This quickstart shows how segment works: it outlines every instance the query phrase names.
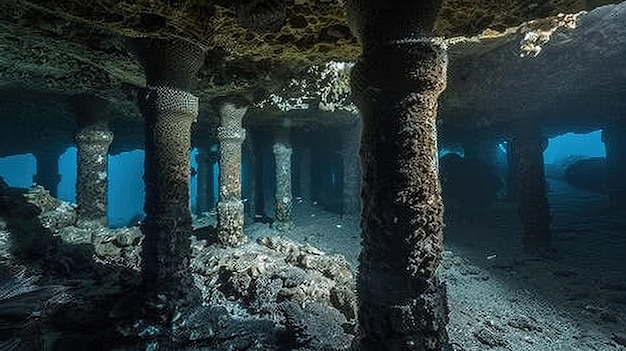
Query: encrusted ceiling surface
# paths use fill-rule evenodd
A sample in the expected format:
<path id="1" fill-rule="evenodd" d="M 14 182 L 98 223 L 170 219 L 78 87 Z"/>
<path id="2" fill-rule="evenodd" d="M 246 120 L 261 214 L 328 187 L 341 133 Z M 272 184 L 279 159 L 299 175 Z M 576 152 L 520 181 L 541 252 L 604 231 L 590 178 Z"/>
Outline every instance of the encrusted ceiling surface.
<path id="1" fill-rule="evenodd" d="M 132 1 L 100 0 L 5 0 L 0 3 L 0 98 L 13 102 L 25 100 L 26 107 L 33 103 L 28 95 L 39 94 L 39 100 L 63 101 L 65 97 L 83 94 L 98 96 L 112 103 L 112 118 L 127 126 L 141 122 L 136 102 L 137 90 L 145 86 L 145 79 L 141 68 L 126 46 L 127 37 L 174 38 L 191 41 L 207 49 L 206 61 L 193 92 L 205 102 L 218 95 L 242 93 L 253 97 L 256 103 L 247 121 L 250 125 L 283 125 L 285 117 L 294 125 L 345 123 L 355 108 L 349 104 L 348 66 L 340 62 L 354 60 L 361 50 L 350 32 L 342 6 L 337 0 L 140 0 Z M 441 116 L 444 125 L 465 128 L 479 128 L 507 123 L 531 114 L 536 116 L 547 111 L 560 112 L 546 124 L 567 123 L 562 112 L 567 109 L 582 113 L 577 103 L 591 111 L 589 90 L 608 98 L 622 92 L 624 74 L 612 74 L 611 65 L 619 66 L 619 58 L 623 56 L 621 40 L 626 17 L 615 21 L 616 11 L 625 5 L 611 7 L 612 15 L 601 8 L 591 17 L 582 16 L 577 29 L 559 28 L 537 57 L 532 57 L 539 46 L 522 42 L 528 33 L 551 31 L 562 18 L 555 15 L 592 9 L 612 1 L 445 0 L 436 25 L 436 34 L 449 38 L 450 72 L 448 88 L 441 100 Z M 200 130 L 212 129 L 217 120 L 207 106 L 201 106 Z M 520 48 L 525 46 L 531 57 L 519 57 Z M 609 112 L 623 108 L 616 103 L 606 105 Z M 18 116 L 0 116 L 6 124 Z M 292 108 L 315 111 L 282 112 Z"/>

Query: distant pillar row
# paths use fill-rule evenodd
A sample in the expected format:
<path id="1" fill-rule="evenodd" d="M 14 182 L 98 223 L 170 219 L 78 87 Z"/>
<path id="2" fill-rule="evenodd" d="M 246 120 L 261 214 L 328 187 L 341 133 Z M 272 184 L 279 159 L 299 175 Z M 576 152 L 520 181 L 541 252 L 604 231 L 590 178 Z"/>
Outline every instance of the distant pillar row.
<path id="1" fill-rule="evenodd" d="M 447 335 L 448 311 L 445 285 L 437 274 L 443 252 L 443 206 L 437 166 L 438 160 L 436 122 L 438 96 L 445 89 L 447 59 L 445 45 L 430 37 L 441 1 L 395 2 L 393 7 L 381 1 L 369 0 L 345 0 L 347 11 L 355 33 L 363 48 L 363 53 L 351 73 L 351 85 L 354 100 L 362 115 L 363 129 L 361 147 L 361 158 L 363 166 L 362 215 L 362 249 L 359 260 L 359 274 L 357 278 L 359 335 L 355 347 L 361 351 L 394 351 L 398 350 L 441 351 L 449 348 Z"/>
<path id="2" fill-rule="evenodd" d="M 359 150 L 361 135 L 361 123 L 359 119 L 347 132 L 341 154 L 343 163 L 343 213 L 347 215 L 359 215 L 361 210 L 361 197 L 360 195 L 361 171 L 359 155 Z"/>
<path id="3" fill-rule="evenodd" d="M 78 219 L 81 224 L 99 224 L 107 227 L 107 196 L 108 162 L 108 151 L 114 135 L 109 130 L 107 116 L 102 116 L 102 111 L 97 110 L 103 107 L 98 104 L 88 107 L 86 103 L 81 103 L 77 117 L 79 129 L 73 137 L 77 148 L 77 168 L 76 195 Z"/>
<path id="4" fill-rule="evenodd" d="M 33 176 L 33 182 L 46 188 L 54 198 L 58 196 L 58 186 L 61 180 L 61 176 L 59 172 L 59 161 L 60 155 L 65 151 L 60 148 L 58 149 L 51 148 L 46 150 L 40 150 L 33 153 L 36 159 L 36 172 Z"/>
<path id="5" fill-rule="evenodd" d="M 551 239 L 550 230 L 550 217 L 545 176 L 543 153 L 547 146 L 547 138 L 541 135 L 541 131 L 537 124 L 529 122 L 517 130 L 517 134 L 512 140 L 513 164 L 516 170 L 517 184 L 518 211 L 524 230 L 523 242 L 526 250 L 531 251 L 541 250 L 549 248 Z"/>
<path id="6" fill-rule="evenodd" d="M 196 156 L 197 168 L 197 208 L 196 212 L 200 215 L 213 209 L 215 196 L 213 183 L 215 179 L 214 168 L 215 163 L 219 160 L 219 153 L 215 151 L 203 149 L 199 149 Z"/>
<path id="7" fill-rule="evenodd" d="M 278 230 L 287 230 L 291 228 L 292 192 L 291 178 L 292 172 L 291 165 L 292 149 L 288 135 L 279 135 L 276 139 L 273 150 L 275 161 L 276 187 L 275 200 L 275 220 L 273 227 Z"/>
<path id="8" fill-rule="evenodd" d="M 472 160 L 476 160 L 481 162 L 489 166 L 495 166 L 496 162 L 496 145 L 491 141 L 486 141 L 471 139 L 472 140 L 467 140 L 463 143 L 464 155 L 464 159 L 469 161 Z"/>
<path id="9" fill-rule="evenodd" d="M 610 205 L 612 209 L 621 209 L 626 208 L 626 124 L 618 124 L 617 122 L 606 127 L 602 133 L 602 140 L 605 145 L 607 168 L 606 179 L 608 194 L 609 192 Z"/>
<path id="10" fill-rule="evenodd" d="M 244 218 L 244 206 L 241 196 L 241 174 L 242 144 L 247 133 L 242 126 L 242 120 L 250 104 L 242 98 L 236 97 L 218 98 L 212 102 L 220 117 L 220 123 L 217 136 L 220 144 L 219 151 L 219 201 L 217 207 L 217 224 L 218 240 L 222 245 L 232 247 L 244 244 L 248 240 L 243 232 Z"/>

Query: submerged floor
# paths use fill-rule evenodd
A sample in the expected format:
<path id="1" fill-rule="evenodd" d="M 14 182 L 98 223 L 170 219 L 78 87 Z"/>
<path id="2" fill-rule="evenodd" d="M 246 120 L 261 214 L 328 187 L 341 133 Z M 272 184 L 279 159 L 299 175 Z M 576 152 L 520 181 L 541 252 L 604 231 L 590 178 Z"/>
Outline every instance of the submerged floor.
<path id="1" fill-rule="evenodd" d="M 445 229 L 446 247 L 441 272 L 447 281 L 450 312 L 449 335 L 455 351 L 513 350 L 518 351 L 601 351 L 626 350 L 626 263 L 623 256 L 626 251 L 626 212 L 608 212 L 608 197 L 573 188 L 555 176 L 548 178 L 550 203 L 553 220 L 553 241 L 555 252 L 547 258 L 528 257 L 522 251 L 521 230 L 515 203 L 499 202 L 489 208 L 464 212 L 448 222 Z M 97 246 L 95 255 L 114 260 L 91 262 L 91 250 L 79 255 L 86 246 L 76 244 L 90 241 L 88 236 L 83 240 L 72 237 L 73 244 L 53 253 L 42 267 L 49 270 L 53 260 L 69 257 L 69 262 L 56 262 L 59 272 L 41 280 L 48 284 L 69 284 L 75 280 L 99 284 L 106 280 L 97 274 L 113 271 L 115 278 L 108 283 L 116 289 L 134 289 L 126 285 L 138 278 L 137 243 L 141 234 L 137 227 L 104 233 L 118 235 L 117 242 L 128 242 L 120 249 L 109 244 Z M 343 254 L 355 271 L 360 250 L 359 218 L 333 214 L 305 201 L 294 204 L 293 216 L 294 230 L 280 234 L 298 243 L 311 245 L 329 254 Z M 279 234 L 264 223 L 251 223 L 244 229 L 251 240 Z M 214 255 L 218 250 L 194 239 L 197 262 L 195 268 L 208 267 L 201 254 Z M 215 215 L 195 219 L 195 228 L 214 224 Z M 282 256 L 260 247 L 252 247 L 260 256 L 250 255 L 259 258 L 267 254 L 280 260 Z M 220 258 L 243 257 L 233 249 Z M 86 319 L 98 325 L 98 315 L 91 313 Z M 86 294 L 81 301 L 88 307 L 92 295 Z M 90 234 L 84 230 L 69 228 L 69 233 Z M 216 289 L 213 283 L 201 284 L 198 286 Z M 338 261 L 328 257 L 327 262 L 336 266 Z M 129 267 L 114 270 L 118 263 Z M 225 299 L 234 309 L 236 301 Z M 109 312 L 101 310 L 103 319 Z M 210 273 L 199 276 L 210 279 Z M 68 271 L 73 278 L 68 281 Z M 72 252 L 76 261 L 72 264 Z"/>
<path id="2" fill-rule="evenodd" d="M 554 254 L 545 258 L 528 257 L 522 252 L 521 229 L 515 204 L 502 202 L 473 214 L 468 213 L 445 226 L 446 248 L 442 272 L 447 280 L 450 310 L 449 334 L 455 350 L 477 351 L 482 350 L 551 351 L 626 350 L 626 262 L 623 255 L 626 250 L 626 212 L 608 212 L 608 197 L 574 188 L 556 178 L 549 178 L 549 199 L 552 213 Z M 342 253 L 355 268 L 361 244 L 358 217 L 344 217 L 327 212 L 306 203 L 295 204 L 294 218 L 297 228 L 286 236 L 296 241 L 308 243 L 328 253 Z M 248 235 L 253 238 L 274 234 L 266 225 L 255 223 L 247 228 Z"/>

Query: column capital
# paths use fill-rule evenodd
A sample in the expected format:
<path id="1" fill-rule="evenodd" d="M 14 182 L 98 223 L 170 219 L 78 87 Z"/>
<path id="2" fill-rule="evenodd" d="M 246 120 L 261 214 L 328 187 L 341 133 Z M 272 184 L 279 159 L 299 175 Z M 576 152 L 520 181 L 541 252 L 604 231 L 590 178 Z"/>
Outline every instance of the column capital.
<path id="1" fill-rule="evenodd" d="M 283 143 L 275 143 L 273 146 L 273 153 L 276 155 L 280 155 L 291 156 L 293 152 L 292 148 Z"/>
<path id="2" fill-rule="evenodd" d="M 364 53 L 351 72 L 352 90 L 356 100 L 377 100 L 381 98 L 381 94 L 393 94 L 411 92 L 420 92 L 429 91 L 438 95 L 446 88 L 447 59 L 446 46 L 441 40 L 428 38 L 421 39 L 405 43 L 376 48 Z"/>
<path id="3" fill-rule="evenodd" d="M 170 112 L 190 117 L 195 121 L 198 114 L 199 102 L 198 98 L 192 94 L 185 91 L 173 88 L 158 86 L 147 86 L 143 95 L 143 108 L 161 112 Z"/>
<path id="4" fill-rule="evenodd" d="M 173 40 L 150 38 L 132 39 L 129 43 L 139 61 L 144 68 L 146 77 L 147 85 L 152 86 L 170 87 L 183 90 L 187 90 L 193 81 L 198 71 L 204 63 L 205 50 L 197 45 L 185 40 Z"/>
<path id="5" fill-rule="evenodd" d="M 78 131 L 74 136 L 74 140 L 76 144 L 80 147 L 81 144 L 98 145 L 108 146 L 112 143 L 113 139 L 113 133 L 107 130 L 99 130 L 93 129 L 85 128 Z"/>
<path id="6" fill-rule="evenodd" d="M 244 128 L 232 126 L 219 126 L 217 129 L 217 138 L 220 142 L 229 141 L 237 142 L 242 143 L 245 139 L 246 135 L 246 131 Z"/>
<path id="7" fill-rule="evenodd" d="M 220 116 L 220 125 L 224 127 L 241 127 L 243 118 L 245 115 L 250 105 L 250 101 L 241 96 L 235 95 L 233 96 L 227 96 L 214 98 L 211 102 L 211 104 L 214 109 Z"/>

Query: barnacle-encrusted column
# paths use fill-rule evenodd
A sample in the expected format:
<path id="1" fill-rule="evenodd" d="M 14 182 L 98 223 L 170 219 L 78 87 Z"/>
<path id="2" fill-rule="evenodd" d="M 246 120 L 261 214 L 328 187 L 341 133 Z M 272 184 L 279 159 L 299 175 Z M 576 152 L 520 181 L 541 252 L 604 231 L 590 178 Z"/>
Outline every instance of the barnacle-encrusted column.
<path id="1" fill-rule="evenodd" d="M 196 211 L 198 215 L 211 210 L 214 206 L 214 201 L 215 197 L 213 184 L 215 179 L 214 170 L 214 164 L 218 161 L 219 157 L 217 150 L 203 148 L 199 148 L 196 156 L 197 170 L 197 190 Z"/>
<path id="2" fill-rule="evenodd" d="M 61 147 L 57 148 L 50 146 L 48 148 L 36 151 L 33 153 L 36 159 L 36 172 L 33 176 L 33 183 L 40 185 L 47 189 L 53 197 L 57 197 L 58 190 L 58 186 L 61 180 L 61 176 L 59 173 L 59 157 L 64 151 Z"/>
<path id="3" fill-rule="evenodd" d="M 283 231 L 292 228 L 291 216 L 292 204 L 292 195 L 291 176 L 292 172 L 291 165 L 292 149 L 289 137 L 286 131 L 280 131 L 277 135 L 273 146 L 273 150 L 275 162 L 276 189 L 275 196 L 275 221 L 272 228 Z"/>
<path id="4" fill-rule="evenodd" d="M 204 51 L 193 44 L 183 41 L 152 39 L 144 39 L 134 42 L 135 51 L 145 70 L 147 86 L 140 99 L 145 122 L 145 166 L 144 178 L 146 195 L 144 209 L 146 216 L 142 224 L 142 230 L 145 236 L 143 243 L 143 268 L 144 280 L 154 297 L 148 297 L 150 312 L 158 319 L 157 324 L 168 326 L 176 311 L 193 299 L 192 278 L 189 271 L 191 223 L 189 200 L 191 133 L 191 125 L 196 119 L 198 111 L 198 98 L 187 91 L 204 59 Z"/>
<path id="5" fill-rule="evenodd" d="M 550 248 L 550 217 L 545 177 L 543 153 L 547 145 L 547 138 L 543 137 L 536 121 L 528 120 L 519 125 L 515 135 L 511 142 L 517 179 L 518 212 L 524 229 L 523 243 L 526 250 L 530 252 L 541 251 Z"/>
<path id="6" fill-rule="evenodd" d="M 429 38 L 441 1 L 401 1 L 345 0 L 352 28 L 363 47 L 363 54 L 351 72 L 352 93 L 363 118 L 361 157 L 363 168 L 362 248 L 357 284 L 359 304 L 358 316 L 360 333 L 356 345 L 360 351 L 411 350 L 444 350 L 448 344 L 446 325 L 449 320 L 445 285 L 437 274 L 443 251 L 443 207 L 439 180 L 436 123 L 437 99 L 446 86 L 447 48 L 438 40 Z"/>
<path id="7" fill-rule="evenodd" d="M 108 151 L 113 138 L 113 133 L 109 130 L 108 123 L 107 109 L 103 102 L 83 97 L 75 103 L 76 117 L 78 129 L 74 136 L 74 140 L 77 148 L 77 164 L 76 197 L 78 217 L 79 224 L 84 225 L 100 224 L 107 227 L 107 205 Z"/>
<path id="8" fill-rule="evenodd" d="M 242 125 L 242 120 L 249 106 L 249 102 L 242 97 L 232 96 L 233 97 L 217 98 L 212 101 L 213 106 L 220 116 L 220 124 L 217 135 L 220 145 L 219 152 L 220 156 L 219 163 L 219 201 L 217 205 L 217 221 L 218 241 L 225 246 L 238 246 L 245 243 L 247 239 L 243 232 L 244 218 L 244 207 L 241 197 L 241 172 L 242 144 L 245 138 L 246 132 Z"/>
<path id="9" fill-rule="evenodd" d="M 341 152 L 343 164 L 343 213 L 347 215 L 356 215 L 360 214 L 361 206 L 360 188 L 361 174 L 360 160 L 358 155 L 361 135 L 361 123 L 359 118 L 354 124 L 347 128 L 344 139 L 343 147 Z"/>
<path id="10" fill-rule="evenodd" d="M 626 124 L 620 124 L 616 122 L 607 126 L 602 132 L 602 140 L 605 145 L 607 168 L 606 179 L 608 194 L 609 192 L 610 205 L 612 209 L 621 209 L 626 208 Z"/>

